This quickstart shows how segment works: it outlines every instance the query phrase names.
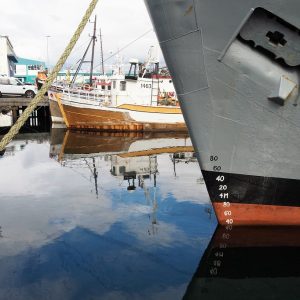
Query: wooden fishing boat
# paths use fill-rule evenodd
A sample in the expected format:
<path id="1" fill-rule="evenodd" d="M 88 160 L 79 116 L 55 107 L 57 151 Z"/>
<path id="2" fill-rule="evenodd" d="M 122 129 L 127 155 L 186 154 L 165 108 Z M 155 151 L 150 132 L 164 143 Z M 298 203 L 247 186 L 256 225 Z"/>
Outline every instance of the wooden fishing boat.
<path id="1" fill-rule="evenodd" d="M 108 80 L 111 82 L 109 95 L 106 89 L 102 90 L 94 87 L 94 85 L 85 85 L 83 89 L 76 89 L 67 87 L 59 89 L 51 89 L 49 93 L 51 114 L 54 122 L 63 120 L 67 127 L 71 129 L 90 130 L 127 131 L 187 131 L 182 113 L 177 101 L 176 96 L 171 77 L 161 75 L 155 71 L 143 74 L 137 72 L 135 68 L 133 72 L 126 75 L 117 75 L 113 76 Z M 136 67 L 137 62 L 131 62 L 132 67 Z"/>
<path id="2" fill-rule="evenodd" d="M 159 68 L 159 60 L 155 48 L 151 47 L 148 53 L 148 57 L 144 63 L 140 63 L 137 59 L 131 59 L 129 72 L 126 75 L 122 73 L 120 66 L 116 68 L 117 72 L 110 76 L 104 75 L 100 78 L 93 77 L 91 64 L 91 74 L 89 83 L 79 86 L 75 82 L 74 76 L 71 84 L 67 86 L 54 86 L 49 90 L 50 108 L 53 122 L 64 122 L 69 129 L 90 130 L 121 131 L 187 131 L 183 116 L 180 108 L 178 102 L 172 79 L 167 70 Z"/>

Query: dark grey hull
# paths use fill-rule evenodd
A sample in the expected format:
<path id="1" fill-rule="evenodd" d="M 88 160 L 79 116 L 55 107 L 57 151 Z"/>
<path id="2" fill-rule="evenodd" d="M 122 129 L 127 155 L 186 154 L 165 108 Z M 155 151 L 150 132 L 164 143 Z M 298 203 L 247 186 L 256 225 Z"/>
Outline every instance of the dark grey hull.
<path id="1" fill-rule="evenodd" d="M 198 151 L 202 170 L 262 176 L 300 179 L 300 108 L 297 104 L 299 93 L 298 87 L 299 77 L 299 70 L 297 58 L 289 62 L 288 57 L 297 55 L 298 43 L 290 52 L 282 50 L 281 61 L 273 58 L 239 38 L 241 32 L 245 26 L 257 25 L 258 20 L 251 20 L 254 8 L 263 7 L 289 23 L 286 28 L 280 28 L 289 44 L 288 38 L 299 38 L 298 31 L 295 37 L 290 33 L 290 24 L 300 29 L 300 20 L 299 15 L 300 3 L 296 1 L 247 1 L 193 0 L 172 1 L 156 0 L 146 1 L 151 16 L 168 66 L 171 71 L 184 115 L 195 147 Z M 283 75 L 296 85 L 285 100 L 278 99 L 280 82 Z M 266 32 L 279 31 L 280 24 L 274 23 L 261 25 Z M 255 45 L 262 46 L 261 36 L 253 34 Z M 276 56 L 280 58 L 280 48 L 288 47 L 279 44 Z M 253 24 L 248 25 L 249 18 Z"/>
<path id="2" fill-rule="evenodd" d="M 186 123 L 213 203 L 220 223 L 227 224 L 300 224 L 300 198 L 295 196 L 300 194 L 300 104 L 299 100 L 300 50 L 300 1 L 275 0 L 271 1 L 245 0 L 241 1 L 233 0 L 224 1 L 218 0 L 145 0 L 149 12 L 153 23 L 168 67 L 174 79 L 174 83 Z M 283 214 L 282 203 L 294 208 L 292 222 L 288 208 Z M 286 194 L 292 195 L 292 203 L 285 199 Z M 278 203 L 273 199 L 278 199 L 277 186 L 280 190 L 280 199 Z M 256 192 L 252 185 L 255 181 L 259 182 Z M 223 208 L 222 202 L 229 207 Z"/>

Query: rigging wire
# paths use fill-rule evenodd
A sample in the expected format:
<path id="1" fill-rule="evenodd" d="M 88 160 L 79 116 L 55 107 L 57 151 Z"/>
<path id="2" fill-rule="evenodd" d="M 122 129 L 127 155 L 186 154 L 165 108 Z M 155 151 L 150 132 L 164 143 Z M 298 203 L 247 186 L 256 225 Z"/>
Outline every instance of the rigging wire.
<path id="1" fill-rule="evenodd" d="M 109 56 L 110 57 L 105 58 L 103 62 L 106 62 L 107 61 L 116 55 L 130 46 L 148 34 L 153 31 L 153 28 L 150 29 L 132 41 L 124 46 L 120 49 L 114 53 Z M 102 65 L 100 64 L 96 65 L 95 68 L 96 68 Z"/>
<path id="2" fill-rule="evenodd" d="M 67 63 L 71 62 L 70 61 L 70 60 L 74 60 L 75 59 L 75 55 L 73 54 L 76 54 L 80 49 L 81 51 L 83 47 L 86 46 L 87 42 L 91 39 L 89 38 L 87 39 L 80 45 L 74 49 L 73 50 L 66 62 Z"/>
<path id="3" fill-rule="evenodd" d="M 104 63 L 118 54 L 122 51 L 124 50 L 136 42 L 141 39 L 145 36 L 151 32 L 153 32 L 153 28 L 151 28 L 138 37 L 121 48 L 119 49 L 108 57 L 103 60 L 103 64 Z M 102 62 L 101 62 L 95 66 L 94 69 L 101 66 L 102 64 Z M 78 52 L 76 51 L 80 49 L 78 48 L 82 48 L 84 44 L 83 44 L 78 47 L 77 48 L 75 52 Z M 79 59 L 74 65 L 73 63 L 73 67 L 79 63 L 81 59 Z"/>

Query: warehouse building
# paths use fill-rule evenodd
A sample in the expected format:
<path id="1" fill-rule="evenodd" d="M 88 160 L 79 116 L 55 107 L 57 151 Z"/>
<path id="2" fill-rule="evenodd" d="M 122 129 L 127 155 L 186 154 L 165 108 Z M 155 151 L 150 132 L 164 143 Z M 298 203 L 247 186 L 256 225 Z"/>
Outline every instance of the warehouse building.
<path id="1" fill-rule="evenodd" d="M 18 57 L 18 61 L 16 64 L 16 71 L 15 76 L 23 82 L 30 83 L 35 83 L 35 79 L 39 71 L 43 71 L 46 69 L 45 62 L 41 61 L 23 58 Z"/>
<path id="2" fill-rule="evenodd" d="M 16 64 L 18 61 L 17 57 L 15 53 L 12 45 L 8 37 L 9 36 L 1 36 L 0 34 L 0 75 L 4 75 L 13 77 L 14 75 L 15 77 L 16 68 Z"/>

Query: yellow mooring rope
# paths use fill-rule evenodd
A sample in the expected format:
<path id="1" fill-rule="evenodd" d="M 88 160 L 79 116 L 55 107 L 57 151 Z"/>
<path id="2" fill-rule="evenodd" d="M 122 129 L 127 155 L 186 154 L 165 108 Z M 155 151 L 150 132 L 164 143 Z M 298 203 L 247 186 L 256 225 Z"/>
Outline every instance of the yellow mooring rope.
<path id="1" fill-rule="evenodd" d="M 0 151 L 4 150 L 7 145 L 14 137 L 18 133 L 20 129 L 37 106 L 40 101 L 42 100 L 44 95 L 47 91 L 53 82 L 72 50 L 79 38 L 91 15 L 98 1 L 99 0 L 92 0 L 82 20 L 70 41 L 68 45 L 55 66 L 53 70 L 35 97 L 30 103 L 23 113 L 16 122 L 10 129 L 8 133 L 4 136 L 0 143 Z"/>

